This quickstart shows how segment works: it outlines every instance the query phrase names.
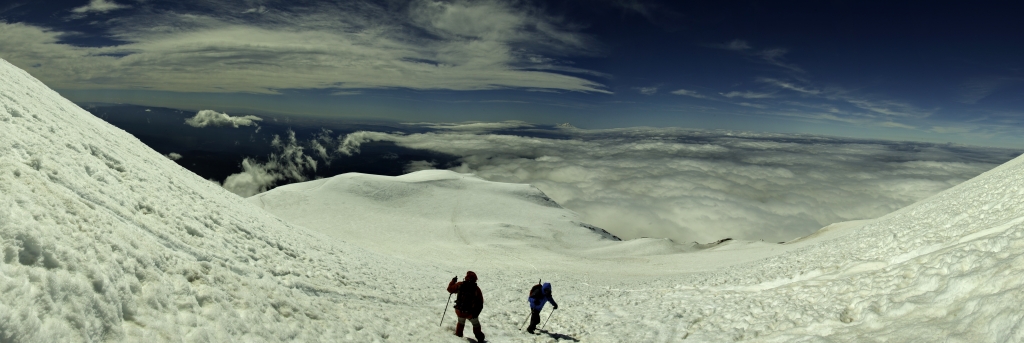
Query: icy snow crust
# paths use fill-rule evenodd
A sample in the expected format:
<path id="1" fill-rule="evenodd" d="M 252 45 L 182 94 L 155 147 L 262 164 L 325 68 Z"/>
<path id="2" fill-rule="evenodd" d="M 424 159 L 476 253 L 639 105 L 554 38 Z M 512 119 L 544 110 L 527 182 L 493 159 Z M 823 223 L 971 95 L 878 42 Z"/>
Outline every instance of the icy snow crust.
<path id="1" fill-rule="evenodd" d="M 501 184 L 447 171 L 425 171 L 398 177 L 351 174 L 282 187 L 244 200 L 190 173 L 123 132 L 87 114 L 14 66 L 0 61 L 0 248 L 0 341 L 247 341 L 466 342 L 451 335 L 453 320 L 450 308 L 443 326 L 437 327 L 448 296 L 443 290 L 451 276 L 476 271 L 486 300 L 481 319 L 490 342 L 612 342 L 741 341 L 792 342 L 907 341 L 984 342 L 1024 341 L 1020 304 L 1024 302 L 1024 158 L 1019 158 L 942 193 L 878 219 L 834 224 L 816 234 L 784 244 L 730 241 L 715 245 L 683 244 L 662 239 L 642 239 L 620 242 L 587 226 L 529 185 Z M 528 313 L 525 295 L 538 278 L 551 282 L 559 305 L 541 336 L 518 331 Z"/>

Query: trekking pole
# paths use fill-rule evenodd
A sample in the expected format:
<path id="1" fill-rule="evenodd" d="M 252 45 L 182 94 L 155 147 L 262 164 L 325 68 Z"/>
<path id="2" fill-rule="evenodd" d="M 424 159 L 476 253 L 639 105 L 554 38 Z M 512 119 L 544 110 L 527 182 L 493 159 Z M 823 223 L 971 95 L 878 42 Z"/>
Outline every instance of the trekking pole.
<path id="1" fill-rule="evenodd" d="M 553 313 L 554 313 L 555 309 L 551 309 L 553 310 L 549 313 L 549 315 L 542 325 L 540 329 L 544 330 L 543 329 L 546 325 L 547 322 L 550 318 Z"/>
<path id="2" fill-rule="evenodd" d="M 442 316 L 441 321 L 439 324 L 439 328 L 443 323 L 443 320 L 446 314 L 447 309 L 449 304 L 450 304 L 450 299 L 452 295 L 450 292 L 448 300 L 446 303 L 446 306 Z"/>
<path id="3" fill-rule="evenodd" d="M 520 331 L 523 331 L 525 328 L 525 326 L 528 321 L 532 315 L 532 310 L 531 313 L 527 315 L 526 319 L 525 319 L 523 324 L 521 325 L 520 326 Z"/>

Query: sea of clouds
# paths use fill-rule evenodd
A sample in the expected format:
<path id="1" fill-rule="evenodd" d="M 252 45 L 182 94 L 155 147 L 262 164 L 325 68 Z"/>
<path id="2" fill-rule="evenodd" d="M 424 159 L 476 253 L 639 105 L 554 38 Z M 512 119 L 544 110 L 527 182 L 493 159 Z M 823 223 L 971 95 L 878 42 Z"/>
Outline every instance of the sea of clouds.
<path id="1" fill-rule="evenodd" d="M 431 168 L 446 168 L 495 181 L 533 184 L 563 206 L 579 213 L 589 222 L 626 239 L 642 237 L 670 238 L 678 242 L 706 242 L 726 238 L 788 241 L 837 222 L 878 217 L 959 184 L 1016 156 L 1019 152 L 1000 149 L 926 143 L 858 140 L 815 136 L 688 130 L 673 128 L 640 128 L 605 130 L 583 130 L 572 128 L 539 128 L 523 122 L 492 124 L 414 124 L 439 131 L 415 134 L 356 132 L 338 140 L 341 154 L 359 154 L 359 145 L 374 141 L 387 141 L 406 148 L 430 150 L 459 157 L 460 165 L 437 166 L 431 161 L 410 161 L 408 171 Z"/>
<path id="2" fill-rule="evenodd" d="M 692 130 L 676 128 L 637 128 L 602 130 L 581 130 L 570 125 L 540 126 L 522 122 L 477 123 L 405 123 L 419 133 L 361 131 L 335 136 L 325 128 L 305 141 L 289 130 L 286 137 L 274 136 L 271 144 L 277 152 L 262 159 L 244 158 L 242 171 L 228 177 L 221 185 L 240 196 L 251 196 L 280 185 L 312 179 L 319 163 L 329 164 L 361 153 L 361 146 L 370 142 L 386 142 L 403 148 L 422 150 L 452 156 L 456 163 L 420 160 L 406 161 L 405 172 L 427 169 L 449 169 L 500 182 L 533 184 L 563 206 L 581 214 L 586 221 L 625 239 L 644 237 L 669 238 L 678 242 L 708 242 L 726 238 L 782 242 L 804 236 L 832 223 L 879 217 L 970 179 L 1018 155 L 1020 151 L 946 144 L 852 139 L 806 135 Z"/>

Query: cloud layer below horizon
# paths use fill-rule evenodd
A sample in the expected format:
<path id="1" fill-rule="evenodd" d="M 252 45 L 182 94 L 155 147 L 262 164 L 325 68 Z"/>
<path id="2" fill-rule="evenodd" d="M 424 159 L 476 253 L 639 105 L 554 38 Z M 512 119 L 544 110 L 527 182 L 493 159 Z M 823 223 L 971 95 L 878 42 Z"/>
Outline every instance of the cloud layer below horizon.
<path id="1" fill-rule="evenodd" d="M 675 129 L 561 130 L 549 131 L 565 135 L 565 139 L 536 137 L 543 130 L 526 128 L 522 136 L 466 130 L 483 126 L 477 123 L 468 126 L 431 124 L 435 128 L 446 127 L 445 131 L 417 134 L 358 132 L 347 135 L 337 149 L 344 154 L 359 154 L 359 145 L 373 141 L 387 141 L 407 148 L 428 150 L 460 157 L 461 166 L 437 166 L 431 161 L 411 161 L 407 170 L 447 167 L 458 172 L 471 173 L 491 181 L 533 184 L 567 208 L 580 213 L 589 222 L 624 238 L 653 237 L 670 238 L 678 242 L 707 242 L 725 238 L 789 241 L 835 222 L 879 217 L 960 183 L 1016 156 L 1010 150 L 917 143 L 834 139 L 826 137 L 698 131 Z"/>

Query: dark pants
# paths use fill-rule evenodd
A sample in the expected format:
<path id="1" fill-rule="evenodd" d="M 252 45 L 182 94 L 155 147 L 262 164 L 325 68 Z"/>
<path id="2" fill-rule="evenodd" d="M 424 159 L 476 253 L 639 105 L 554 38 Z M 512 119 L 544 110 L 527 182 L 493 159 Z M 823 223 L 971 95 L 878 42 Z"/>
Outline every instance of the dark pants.
<path id="1" fill-rule="evenodd" d="M 462 317 L 458 317 L 458 321 L 456 327 L 455 335 L 462 337 L 464 332 L 465 322 L 468 319 L 473 325 L 473 332 L 478 342 L 484 342 L 485 336 L 481 329 L 481 326 L 477 317 L 469 318 Z"/>
<path id="2" fill-rule="evenodd" d="M 541 319 L 540 318 L 540 310 L 532 309 L 531 307 L 531 315 L 530 324 L 527 329 L 528 332 L 533 333 L 533 332 L 536 328 L 537 324 L 539 324 Z"/>

